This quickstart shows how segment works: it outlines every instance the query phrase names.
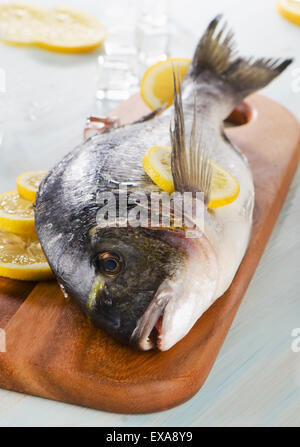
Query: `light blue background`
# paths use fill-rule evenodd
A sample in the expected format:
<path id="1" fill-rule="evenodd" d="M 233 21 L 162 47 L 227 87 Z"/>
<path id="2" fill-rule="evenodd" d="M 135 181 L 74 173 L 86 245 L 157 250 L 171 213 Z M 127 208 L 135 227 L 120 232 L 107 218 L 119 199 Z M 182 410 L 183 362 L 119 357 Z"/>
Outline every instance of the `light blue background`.
<path id="1" fill-rule="evenodd" d="M 300 326 L 300 172 L 298 171 L 270 241 L 222 349 L 206 383 L 195 397 L 180 407 L 161 413 L 133 416 L 106 413 L 0 390 L 0 426 L 32 425 L 45 426 L 218 426 L 246 425 L 251 426 L 300 426 L 300 354 L 292 351 L 292 330 Z M 5 139 L 0 151 L 0 190 L 14 189 L 14 179 L 19 173 L 27 170 L 47 168 L 81 140 L 85 117 L 98 110 L 94 98 L 97 75 L 95 54 L 80 56 L 57 55 L 34 49 L 22 49 L 0 45 L 0 64 L 7 72 L 7 107 L 5 115 Z M 285 21 L 277 14 L 274 0 L 258 0 L 246 1 L 232 0 L 186 1 L 171 0 L 170 15 L 186 32 L 179 36 L 178 49 L 173 48 L 173 55 L 191 55 L 196 41 L 211 18 L 219 12 L 223 12 L 236 33 L 240 53 L 259 56 L 295 56 L 295 63 L 282 76 L 266 89 L 264 93 L 288 107 L 300 118 L 300 93 L 292 92 L 293 70 L 300 67 L 300 28 Z M 96 0 L 39 1 L 40 4 L 53 5 L 63 3 L 83 8 L 101 18 L 101 12 L 107 2 Z"/>

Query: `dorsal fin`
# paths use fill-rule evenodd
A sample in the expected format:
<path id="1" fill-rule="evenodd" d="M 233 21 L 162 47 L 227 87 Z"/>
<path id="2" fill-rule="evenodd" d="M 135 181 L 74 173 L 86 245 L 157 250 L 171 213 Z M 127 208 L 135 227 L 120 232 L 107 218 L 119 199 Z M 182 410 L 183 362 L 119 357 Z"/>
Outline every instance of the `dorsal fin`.
<path id="1" fill-rule="evenodd" d="M 189 145 L 186 144 L 185 126 L 182 102 L 182 93 L 179 73 L 177 77 L 173 67 L 174 97 L 174 122 L 170 124 L 170 134 L 172 150 L 171 159 L 171 166 L 175 191 L 184 192 L 203 192 L 205 204 L 208 204 L 210 196 L 212 176 L 212 166 L 209 159 L 209 150 L 201 132 L 199 135 L 197 123 L 197 112 L 196 95 L 194 101 L 194 107 L 193 120 L 190 137 Z"/>

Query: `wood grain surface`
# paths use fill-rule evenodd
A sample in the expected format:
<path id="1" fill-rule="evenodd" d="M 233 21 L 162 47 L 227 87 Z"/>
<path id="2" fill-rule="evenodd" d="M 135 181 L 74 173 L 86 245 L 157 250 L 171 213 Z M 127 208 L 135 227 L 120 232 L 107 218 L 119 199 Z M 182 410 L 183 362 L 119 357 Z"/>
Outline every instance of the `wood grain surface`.
<path id="1" fill-rule="evenodd" d="M 253 232 L 246 255 L 229 290 L 204 315 L 185 338 L 168 352 L 137 352 L 116 343 L 107 335 L 91 326 L 72 302 L 65 300 L 55 281 L 35 284 L 0 279 L 0 327 L 5 328 L 7 344 L 5 353 L 0 353 L 0 387 L 71 403 L 114 412 L 139 413 L 162 410 L 175 406 L 191 397 L 203 384 L 217 356 L 268 240 L 296 169 L 300 151 L 300 127 L 296 119 L 285 109 L 276 103 L 260 95 L 254 95 L 246 100 L 251 109 L 248 124 L 226 130 L 231 140 L 247 155 L 253 171 L 256 191 L 256 201 Z M 113 114 L 119 116 L 122 122 L 132 121 L 147 112 L 139 97 L 135 96 L 115 110 Z"/>

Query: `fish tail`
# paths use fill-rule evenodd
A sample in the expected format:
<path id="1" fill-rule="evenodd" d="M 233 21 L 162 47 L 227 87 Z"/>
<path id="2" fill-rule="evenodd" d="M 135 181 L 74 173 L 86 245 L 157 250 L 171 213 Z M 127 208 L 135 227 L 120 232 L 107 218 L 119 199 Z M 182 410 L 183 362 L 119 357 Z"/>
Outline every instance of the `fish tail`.
<path id="1" fill-rule="evenodd" d="M 170 127 L 170 136 L 172 148 L 171 161 L 171 167 L 175 190 L 182 192 L 188 191 L 192 192 L 199 191 L 204 192 L 204 203 L 208 205 L 211 194 L 212 176 L 212 166 L 209 160 L 210 156 L 210 147 L 216 146 L 222 143 L 224 138 L 216 127 L 216 120 L 225 119 L 236 105 L 248 95 L 265 86 L 275 78 L 291 63 L 292 59 L 285 60 L 266 58 L 243 58 L 236 55 L 233 32 L 227 29 L 226 22 L 223 26 L 220 23 L 222 16 L 218 15 L 208 26 L 197 47 L 188 73 L 183 83 L 183 89 L 190 84 L 189 80 L 192 78 L 194 85 L 194 96 L 183 94 L 178 73 L 176 77 L 173 67 L 174 99 L 174 117 Z M 188 126 L 189 142 L 186 141 L 186 131 L 185 120 L 186 116 L 193 123 L 190 130 Z M 194 110 L 192 117 L 190 110 Z M 188 92 L 192 92 L 189 87 Z"/>
<path id="2" fill-rule="evenodd" d="M 267 85 L 290 65 L 293 59 L 288 59 L 260 58 L 256 59 L 251 57 L 247 58 L 238 57 L 236 53 L 234 39 L 234 33 L 227 29 L 227 24 L 220 24 L 223 15 L 218 15 L 211 21 L 197 46 L 191 65 L 190 74 L 195 81 L 200 77 L 203 72 L 209 70 L 216 74 L 232 87 L 236 93 L 237 99 L 240 100 L 259 89 L 263 88 Z"/>

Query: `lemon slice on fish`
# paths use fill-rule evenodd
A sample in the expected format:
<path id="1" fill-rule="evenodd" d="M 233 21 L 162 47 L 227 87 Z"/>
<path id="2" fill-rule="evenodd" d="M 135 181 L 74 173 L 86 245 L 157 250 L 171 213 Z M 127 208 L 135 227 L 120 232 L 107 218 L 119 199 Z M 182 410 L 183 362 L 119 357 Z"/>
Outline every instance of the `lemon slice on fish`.
<path id="1" fill-rule="evenodd" d="M 277 3 L 277 8 L 279 13 L 286 19 L 295 24 L 300 25 L 300 4 L 299 0 L 279 0 Z"/>
<path id="2" fill-rule="evenodd" d="M 53 278 L 52 272 L 46 260 L 39 242 L 37 236 L 19 235 L 0 230 L 0 276 L 7 277 L 13 279 L 33 281 L 45 280 Z"/>
<path id="3" fill-rule="evenodd" d="M 58 7 L 49 9 L 28 3 L 5 3 L 0 6 L 0 37 L 4 42 L 20 45 L 34 45 L 52 51 L 68 53 L 78 53 L 90 51 L 96 48 L 102 44 L 106 36 L 106 30 L 100 22 L 94 17 L 82 11 L 67 7 Z"/>
<path id="4" fill-rule="evenodd" d="M 171 146 L 152 146 L 146 153 L 143 158 L 143 167 L 145 171 L 155 184 L 156 184 L 163 190 L 169 193 L 174 192 L 174 187 L 171 169 Z M 210 159 L 213 169 L 211 193 L 210 201 L 208 207 L 211 209 L 220 207 L 231 203 L 238 197 L 240 190 L 239 184 L 233 176 L 211 159 Z"/>
<path id="5" fill-rule="evenodd" d="M 3 230 L 15 233 L 22 234 L 34 234 L 35 232 L 34 214 L 32 202 L 22 198 L 17 191 L 12 191 L 0 194 L 0 230 Z"/>
<path id="6" fill-rule="evenodd" d="M 18 177 L 16 181 L 17 187 L 18 192 L 21 197 L 32 202 L 36 202 L 36 195 L 41 181 L 46 174 L 48 172 L 40 170 L 41 171 L 34 171 L 26 172 L 22 174 Z"/>
<path id="7" fill-rule="evenodd" d="M 143 100 L 150 109 L 154 110 L 163 106 L 167 107 L 171 105 L 174 99 L 173 90 L 173 75 L 172 66 L 177 74 L 179 68 L 180 73 L 180 80 L 182 81 L 189 67 L 191 60 L 187 58 L 170 58 L 168 59 L 157 63 L 148 68 L 145 72 L 142 78 L 140 88 L 140 92 Z"/>
<path id="8" fill-rule="evenodd" d="M 171 169 L 171 146 L 152 146 L 146 153 L 143 158 L 143 167 L 148 176 L 152 179 L 152 181 L 162 189 L 170 194 L 174 191 L 174 187 L 172 174 Z"/>

